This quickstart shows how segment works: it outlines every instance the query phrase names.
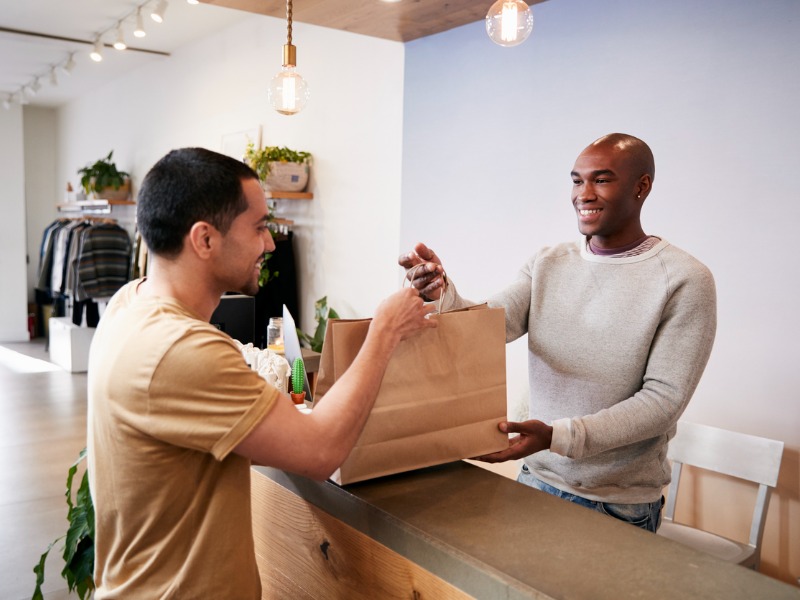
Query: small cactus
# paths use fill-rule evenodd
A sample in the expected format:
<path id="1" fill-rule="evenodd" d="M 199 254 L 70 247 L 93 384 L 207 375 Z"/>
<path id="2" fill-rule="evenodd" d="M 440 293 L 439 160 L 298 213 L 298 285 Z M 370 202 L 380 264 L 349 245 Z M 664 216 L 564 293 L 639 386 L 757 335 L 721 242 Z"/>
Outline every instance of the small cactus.
<path id="1" fill-rule="evenodd" d="M 302 393 L 304 386 L 304 364 L 302 358 L 296 358 L 293 362 L 291 379 L 292 391 L 297 394 Z"/>

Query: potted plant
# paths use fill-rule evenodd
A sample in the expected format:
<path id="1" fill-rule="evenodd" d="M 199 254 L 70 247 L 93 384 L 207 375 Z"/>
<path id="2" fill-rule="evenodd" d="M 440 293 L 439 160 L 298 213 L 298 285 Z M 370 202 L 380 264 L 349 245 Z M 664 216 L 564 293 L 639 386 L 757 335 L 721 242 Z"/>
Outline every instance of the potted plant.
<path id="1" fill-rule="evenodd" d="M 315 318 L 317 325 L 313 336 L 306 334 L 298 328 L 296 328 L 299 339 L 304 343 L 312 350 L 318 353 L 322 351 L 328 319 L 336 319 L 341 318 L 333 308 L 329 308 L 327 302 L 327 295 L 315 301 Z"/>
<path id="2" fill-rule="evenodd" d="M 81 177 L 80 183 L 86 195 L 111 200 L 127 200 L 130 194 L 130 181 L 128 172 L 118 170 L 113 160 L 113 149 L 106 157 L 99 160 L 78 170 L 78 173 Z"/>
<path id="3" fill-rule="evenodd" d="M 270 190 L 294 192 L 304 191 L 307 185 L 312 155 L 308 152 L 292 150 L 286 147 L 268 146 L 257 150 L 252 142 L 248 144 L 245 156 L 245 160 L 250 167 L 254 169 L 265 187 Z"/>
<path id="4" fill-rule="evenodd" d="M 295 405 L 303 405 L 305 400 L 304 381 L 305 370 L 302 358 L 295 358 L 291 368 L 291 386 L 290 395 Z"/>
<path id="5" fill-rule="evenodd" d="M 64 566 L 61 572 L 62 577 L 67 581 L 69 592 L 76 592 L 81 600 L 89 598 L 95 588 L 93 577 L 94 557 L 95 513 L 89 489 L 88 472 L 84 472 L 73 503 L 73 481 L 80 463 L 86 456 L 86 448 L 84 448 L 75 462 L 68 470 L 66 485 L 67 520 L 69 524 L 66 534 L 53 541 L 41 556 L 33 571 L 36 575 L 35 589 L 32 596 L 33 600 L 43 600 L 42 587 L 45 576 L 45 562 L 53 546 L 60 540 L 65 539 L 63 552 Z"/>

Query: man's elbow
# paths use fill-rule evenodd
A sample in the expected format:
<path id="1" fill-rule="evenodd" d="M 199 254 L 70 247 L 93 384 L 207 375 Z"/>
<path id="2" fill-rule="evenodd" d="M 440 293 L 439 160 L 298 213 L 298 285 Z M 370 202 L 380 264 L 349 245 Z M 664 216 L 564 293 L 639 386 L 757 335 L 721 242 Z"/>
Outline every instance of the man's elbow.
<path id="1" fill-rule="evenodd" d="M 349 455 L 349 453 L 322 451 L 313 460 L 313 464 L 309 465 L 309 471 L 303 475 L 309 478 L 318 481 L 324 481 L 330 478 L 333 473 L 339 468 Z"/>

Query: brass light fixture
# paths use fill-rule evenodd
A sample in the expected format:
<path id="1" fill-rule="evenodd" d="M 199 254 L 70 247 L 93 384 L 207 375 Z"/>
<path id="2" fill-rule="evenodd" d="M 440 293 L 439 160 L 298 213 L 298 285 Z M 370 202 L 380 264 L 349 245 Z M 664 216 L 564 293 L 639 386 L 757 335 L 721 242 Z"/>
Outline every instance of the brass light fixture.
<path id="1" fill-rule="evenodd" d="M 306 81 L 295 71 L 296 65 L 296 48 L 292 43 L 292 0 L 287 0 L 287 42 L 283 47 L 283 65 L 281 71 L 273 77 L 269 85 L 268 92 L 269 101 L 272 107 L 281 114 L 290 115 L 295 114 L 304 108 L 309 98 L 309 91 Z"/>

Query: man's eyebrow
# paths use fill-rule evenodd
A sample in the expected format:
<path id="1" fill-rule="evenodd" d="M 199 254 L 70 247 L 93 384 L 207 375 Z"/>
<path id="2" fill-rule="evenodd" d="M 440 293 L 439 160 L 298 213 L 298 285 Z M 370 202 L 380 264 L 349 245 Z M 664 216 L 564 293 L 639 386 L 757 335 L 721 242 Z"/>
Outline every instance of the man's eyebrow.
<path id="1" fill-rule="evenodd" d="M 604 169 L 600 170 L 591 171 L 590 176 L 595 177 L 603 175 L 616 175 L 613 171 L 609 169 Z M 572 177 L 581 177 L 576 171 L 572 171 L 571 174 Z"/>

